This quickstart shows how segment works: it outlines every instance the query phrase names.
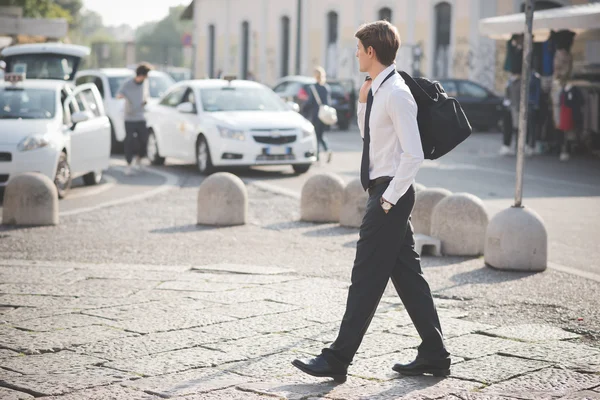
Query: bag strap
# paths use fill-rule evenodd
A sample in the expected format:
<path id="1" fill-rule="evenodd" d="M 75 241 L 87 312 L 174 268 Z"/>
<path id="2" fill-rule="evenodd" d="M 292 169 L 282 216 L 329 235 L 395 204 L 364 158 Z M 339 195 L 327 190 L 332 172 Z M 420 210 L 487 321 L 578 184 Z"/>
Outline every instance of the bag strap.
<path id="1" fill-rule="evenodd" d="M 310 85 L 313 95 L 315 98 L 320 108 L 321 105 L 322 107 L 322 102 L 317 90 L 316 91 L 315 85 Z"/>

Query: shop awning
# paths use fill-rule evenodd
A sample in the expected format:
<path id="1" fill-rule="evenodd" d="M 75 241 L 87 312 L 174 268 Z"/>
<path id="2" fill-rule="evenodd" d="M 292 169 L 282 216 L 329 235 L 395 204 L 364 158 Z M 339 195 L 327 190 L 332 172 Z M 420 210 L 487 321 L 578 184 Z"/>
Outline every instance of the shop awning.
<path id="1" fill-rule="evenodd" d="M 600 29 L 600 2 L 590 4 L 571 6 L 539 11 L 534 11 L 533 32 L 535 40 L 545 40 L 548 36 L 551 30 L 570 30 L 576 32 L 594 29 Z M 510 38 L 512 34 L 524 33 L 525 27 L 525 14 L 522 13 L 486 18 L 479 21 L 479 29 L 481 34 L 495 39 L 506 39 Z"/>

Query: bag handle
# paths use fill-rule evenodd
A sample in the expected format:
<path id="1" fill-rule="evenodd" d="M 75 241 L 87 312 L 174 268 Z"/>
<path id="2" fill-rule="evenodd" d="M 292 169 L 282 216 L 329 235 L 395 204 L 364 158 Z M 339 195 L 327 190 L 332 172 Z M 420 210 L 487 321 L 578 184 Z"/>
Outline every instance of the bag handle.
<path id="1" fill-rule="evenodd" d="M 315 85 L 310 85 L 313 95 L 315 98 L 319 107 L 322 106 L 322 102 L 317 90 L 316 91 Z"/>

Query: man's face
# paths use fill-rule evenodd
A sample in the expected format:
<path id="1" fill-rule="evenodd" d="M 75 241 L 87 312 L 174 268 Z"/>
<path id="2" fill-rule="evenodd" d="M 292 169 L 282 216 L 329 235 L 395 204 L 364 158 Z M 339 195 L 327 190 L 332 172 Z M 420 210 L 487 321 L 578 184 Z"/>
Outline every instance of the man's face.
<path id="1" fill-rule="evenodd" d="M 373 49 L 369 46 L 369 50 L 365 49 L 361 41 L 359 39 L 357 42 L 357 49 L 356 56 L 359 62 L 359 68 L 360 72 L 367 72 L 372 64 L 372 57 Z"/>
<path id="2" fill-rule="evenodd" d="M 144 82 L 147 78 L 149 76 L 145 75 L 138 75 L 137 77 L 136 75 L 136 80 L 139 84 L 140 83 Z"/>

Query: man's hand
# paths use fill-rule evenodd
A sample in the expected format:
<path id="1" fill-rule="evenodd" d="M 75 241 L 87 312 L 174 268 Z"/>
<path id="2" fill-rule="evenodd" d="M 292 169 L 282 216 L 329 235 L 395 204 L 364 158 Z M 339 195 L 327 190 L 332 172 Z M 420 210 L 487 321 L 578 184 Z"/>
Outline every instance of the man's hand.
<path id="1" fill-rule="evenodd" d="M 367 101 L 369 90 L 371 89 L 372 81 L 373 80 L 369 79 L 364 82 L 359 92 L 359 102 L 362 103 L 366 103 Z"/>

